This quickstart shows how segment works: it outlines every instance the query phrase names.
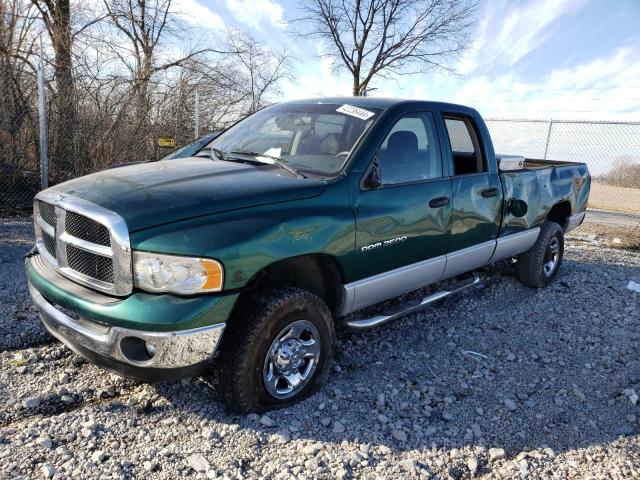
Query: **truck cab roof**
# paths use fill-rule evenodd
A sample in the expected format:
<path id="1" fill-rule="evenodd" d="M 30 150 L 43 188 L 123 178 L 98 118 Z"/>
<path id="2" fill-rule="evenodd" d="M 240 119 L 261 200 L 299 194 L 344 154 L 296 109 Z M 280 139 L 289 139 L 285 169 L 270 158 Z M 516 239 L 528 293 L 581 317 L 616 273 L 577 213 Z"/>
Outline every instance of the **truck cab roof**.
<path id="1" fill-rule="evenodd" d="M 451 103 L 413 99 L 394 98 L 382 97 L 329 97 L 300 99 L 284 103 L 293 104 L 310 104 L 314 103 L 321 104 L 347 104 L 363 108 L 369 108 L 388 109 L 393 107 L 406 106 L 412 106 L 430 109 L 461 112 L 461 111 L 477 113 L 475 109 L 467 106 Z"/>

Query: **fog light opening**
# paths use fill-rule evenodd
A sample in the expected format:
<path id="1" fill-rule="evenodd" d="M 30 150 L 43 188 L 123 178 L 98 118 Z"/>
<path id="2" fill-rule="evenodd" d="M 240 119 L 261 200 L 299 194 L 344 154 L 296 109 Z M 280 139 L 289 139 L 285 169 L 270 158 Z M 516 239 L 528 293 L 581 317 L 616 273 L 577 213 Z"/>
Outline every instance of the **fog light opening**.
<path id="1" fill-rule="evenodd" d="M 155 346 L 148 342 L 147 342 L 140 338 L 131 336 L 121 338 L 120 343 L 120 349 L 124 357 L 132 364 L 148 364 L 152 362 L 156 354 L 156 350 Z"/>

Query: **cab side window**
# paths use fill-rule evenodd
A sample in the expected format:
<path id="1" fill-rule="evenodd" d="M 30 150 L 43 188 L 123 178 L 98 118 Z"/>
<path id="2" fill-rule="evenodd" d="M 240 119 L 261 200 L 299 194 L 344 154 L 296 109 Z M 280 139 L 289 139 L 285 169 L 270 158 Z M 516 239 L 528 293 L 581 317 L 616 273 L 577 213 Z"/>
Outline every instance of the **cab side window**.
<path id="1" fill-rule="evenodd" d="M 426 113 L 417 113 L 404 116 L 396 122 L 382 143 L 378 151 L 378 161 L 382 185 L 389 185 L 420 181 L 435 178 L 442 177 L 442 166 L 439 146 L 437 142 L 436 132 L 432 116 Z"/>
<path id="2" fill-rule="evenodd" d="M 454 167 L 454 176 L 482 173 L 487 171 L 486 161 L 480 144 L 478 135 L 472 121 L 466 117 L 445 116 L 445 123 L 451 147 Z"/>

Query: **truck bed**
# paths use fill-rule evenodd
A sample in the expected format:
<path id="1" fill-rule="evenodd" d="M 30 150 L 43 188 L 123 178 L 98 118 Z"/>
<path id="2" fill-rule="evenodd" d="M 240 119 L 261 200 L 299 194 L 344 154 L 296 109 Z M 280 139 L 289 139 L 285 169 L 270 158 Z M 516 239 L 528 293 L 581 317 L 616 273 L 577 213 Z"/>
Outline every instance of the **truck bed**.
<path id="1" fill-rule="evenodd" d="M 527 206 L 526 213 L 522 216 L 517 216 L 508 211 L 505 212 L 499 236 L 542 225 L 554 205 L 563 204 L 566 211 L 566 216 L 585 211 L 590 187 L 590 178 L 586 163 L 525 158 L 522 170 L 500 171 L 503 184 L 504 199 L 507 205 L 512 199 L 522 200 Z"/>
<path id="2" fill-rule="evenodd" d="M 525 170 L 537 170 L 546 168 L 568 166 L 574 166 L 585 165 L 585 163 L 581 162 L 560 161 L 556 160 L 551 160 L 535 159 L 525 158 L 524 167 Z"/>

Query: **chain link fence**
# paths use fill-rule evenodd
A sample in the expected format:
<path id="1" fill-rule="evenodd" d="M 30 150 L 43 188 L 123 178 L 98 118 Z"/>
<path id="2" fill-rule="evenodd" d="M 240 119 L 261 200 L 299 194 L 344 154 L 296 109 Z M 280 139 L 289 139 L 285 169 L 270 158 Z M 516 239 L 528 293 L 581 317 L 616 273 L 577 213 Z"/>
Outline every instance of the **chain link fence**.
<path id="1" fill-rule="evenodd" d="M 487 123 L 497 153 L 519 155 L 529 158 L 586 162 L 593 178 L 590 202 L 591 208 L 640 214 L 640 122 L 603 122 L 501 119 L 488 119 Z M 38 157 L 38 138 L 21 139 L 18 143 L 14 138 L 0 138 L 0 210 L 30 210 L 34 194 L 40 189 L 41 175 Z"/>
<path id="2" fill-rule="evenodd" d="M 585 162 L 589 167 L 592 177 L 592 184 L 589 207 L 605 210 L 635 213 L 640 214 L 640 122 L 604 122 L 540 120 L 486 119 L 496 153 L 521 155 L 527 158 Z"/>
<path id="3" fill-rule="evenodd" d="M 18 210 L 27 210 L 31 209 L 33 197 L 40 189 L 40 171 L 38 165 L 28 164 L 28 162 L 21 162 L 19 156 L 16 161 L 5 160 L 0 162 L 0 211 L 5 210 L 11 211 Z"/>

